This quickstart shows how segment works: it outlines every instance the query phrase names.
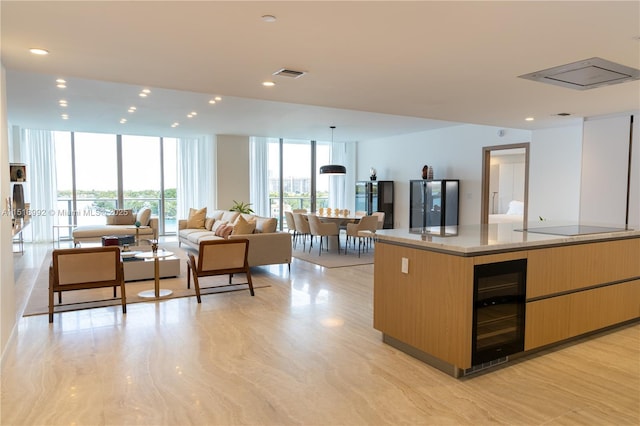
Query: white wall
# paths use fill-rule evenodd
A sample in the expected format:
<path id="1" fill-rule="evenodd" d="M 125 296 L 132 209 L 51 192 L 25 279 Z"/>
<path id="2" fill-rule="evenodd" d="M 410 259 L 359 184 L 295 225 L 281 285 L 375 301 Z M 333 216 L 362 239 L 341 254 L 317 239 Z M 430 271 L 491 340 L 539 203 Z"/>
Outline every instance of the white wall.
<path id="1" fill-rule="evenodd" d="M 478 223 L 480 219 L 482 174 L 482 147 L 527 142 L 531 142 L 531 131 L 507 128 L 503 137 L 498 136 L 498 127 L 472 125 L 461 125 L 452 127 L 405 135 L 359 142 L 357 148 L 357 180 L 368 180 L 370 166 L 376 167 L 378 173 L 377 180 L 393 180 L 395 189 L 394 212 L 396 228 L 409 228 L 409 180 L 421 178 L 421 170 L 424 165 L 433 166 L 435 179 L 461 179 L 460 206 L 460 225 Z"/>
<path id="2" fill-rule="evenodd" d="M 536 221 L 541 217 L 550 221 L 578 221 L 579 216 L 581 159 L 582 151 L 582 124 L 550 129 L 536 130 L 532 132 L 532 142 L 530 146 L 528 216 L 530 222 Z"/>
<path id="3" fill-rule="evenodd" d="M 249 137 L 245 136 L 221 135 L 216 135 L 217 147 L 217 152 L 216 156 L 217 168 L 217 179 L 216 204 L 215 208 L 225 210 L 231 208 L 234 200 L 238 201 L 249 202 L 250 198 L 250 172 L 249 168 L 250 162 L 250 152 Z"/>
<path id="4" fill-rule="evenodd" d="M 0 214 L 0 353 L 4 355 L 5 350 L 16 323 L 16 304 L 14 288 L 14 275 L 13 264 L 11 218 L 6 214 Z M 5 212 L 5 200 L 10 196 L 9 167 L 9 139 L 6 106 L 6 91 L 5 68 L 0 63 L 0 172 L 1 180 L 0 194 L 1 210 Z"/>
<path id="5" fill-rule="evenodd" d="M 625 224 L 629 153 L 630 115 L 616 117 L 596 118 L 585 120 L 584 125 L 581 186 L 580 205 L 580 221 L 586 223 L 593 223 L 618 225 Z"/>

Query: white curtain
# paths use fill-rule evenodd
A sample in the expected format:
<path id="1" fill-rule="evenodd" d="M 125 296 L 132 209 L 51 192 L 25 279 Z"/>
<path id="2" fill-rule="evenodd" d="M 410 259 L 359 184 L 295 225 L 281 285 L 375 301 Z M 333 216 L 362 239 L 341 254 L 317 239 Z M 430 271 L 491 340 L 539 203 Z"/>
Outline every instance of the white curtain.
<path id="1" fill-rule="evenodd" d="M 329 205 L 336 206 L 340 209 L 348 209 L 353 212 L 355 205 L 355 181 L 356 169 L 355 171 L 356 144 L 348 142 L 333 142 L 331 150 L 331 164 L 337 164 L 345 166 L 347 173 L 344 175 L 330 175 Z"/>
<path id="2" fill-rule="evenodd" d="M 215 201 L 216 175 L 216 144 L 213 137 L 206 137 L 178 139 L 177 169 L 177 211 L 178 219 L 184 219 L 188 217 L 189 209 L 206 207 L 211 210 L 216 208 Z"/>
<path id="3" fill-rule="evenodd" d="M 26 182 L 25 201 L 30 204 L 30 209 L 33 213 L 31 220 L 31 233 L 34 242 L 48 242 L 53 240 L 53 225 L 58 223 L 55 216 L 57 211 L 56 159 L 53 132 L 49 131 L 25 129 L 22 135 L 23 149 L 21 149 L 26 167 Z M 25 237 L 29 237 L 30 232 L 26 231 Z"/>
<path id="4" fill-rule="evenodd" d="M 267 138 L 259 137 L 250 137 L 250 197 L 251 207 L 258 216 L 271 217 L 269 197 L 268 150 Z"/>

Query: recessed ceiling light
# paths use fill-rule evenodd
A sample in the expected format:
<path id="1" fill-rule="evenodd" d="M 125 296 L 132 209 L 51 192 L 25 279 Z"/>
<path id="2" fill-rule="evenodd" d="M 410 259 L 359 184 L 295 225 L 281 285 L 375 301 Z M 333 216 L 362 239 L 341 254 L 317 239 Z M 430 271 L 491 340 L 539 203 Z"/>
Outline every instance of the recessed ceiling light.
<path id="1" fill-rule="evenodd" d="M 58 78 L 57 80 L 56 78 L 56 83 L 58 83 L 62 84 L 66 83 L 66 80 L 62 79 L 63 78 Z"/>
<path id="2" fill-rule="evenodd" d="M 131 106 L 128 110 L 129 113 L 133 113 L 138 109 L 134 106 Z"/>
<path id="3" fill-rule="evenodd" d="M 49 53 L 48 50 L 40 48 L 30 48 L 29 50 L 32 54 L 39 55 L 46 55 Z"/>
<path id="4" fill-rule="evenodd" d="M 59 101 L 59 105 L 64 107 L 68 106 L 68 104 L 66 100 L 62 99 L 60 100 Z"/>
<path id="5" fill-rule="evenodd" d="M 141 97 L 146 98 L 148 96 L 147 93 L 142 92 L 138 95 Z"/>
<path id="6" fill-rule="evenodd" d="M 125 124 L 127 121 L 127 119 L 123 118 L 121 118 L 120 121 L 121 124 Z"/>
<path id="7" fill-rule="evenodd" d="M 62 89 L 67 87 L 66 84 L 60 83 L 61 84 L 57 84 L 57 87 Z"/>
<path id="8" fill-rule="evenodd" d="M 216 101 L 220 101 L 223 99 L 219 96 L 217 96 L 213 99 Z"/>
<path id="9" fill-rule="evenodd" d="M 69 118 L 68 114 L 63 114 L 62 113 L 61 118 L 65 120 L 69 119 Z"/>
<path id="10" fill-rule="evenodd" d="M 271 87 L 275 86 L 275 83 L 271 81 L 265 81 L 261 84 L 266 87 Z"/>
<path id="11" fill-rule="evenodd" d="M 150 89 L 143 89 L 142 92 L 143 93 L 149 94 L 151 93 Z"/>
<path id="12" fill-rule="evenodd" d="M 209 104 L 214 104 L 217 102 L 213 99 L 211 99 L 210 101 L 209 99 Z"/>
<path id="13" fill-rule="evenodd" d="M 179 123 L 178 122 L 174 122 L 171 126 L 173 128 L 177 127 L 178 125 L 179 127 Z"/>
<path id="14" fill-rule="evenodd" d="M 191 114 L 187 114 L 187 118 L 192 118 L 193 116 L 193 114 L 189 113 Z"/>
<path id="15" fill-rule="evenodd" d="M 534 118 L 532 117 L 529 117 L 525 118 L 525 121 L 534 121 Z"/>
<path id="16" fill-rule="evenodd" d="M 277 19 L 275 16 L 271 15 L 264 15 L 260 18 L 265 22 L 271 23 L 276 21 Z"/>

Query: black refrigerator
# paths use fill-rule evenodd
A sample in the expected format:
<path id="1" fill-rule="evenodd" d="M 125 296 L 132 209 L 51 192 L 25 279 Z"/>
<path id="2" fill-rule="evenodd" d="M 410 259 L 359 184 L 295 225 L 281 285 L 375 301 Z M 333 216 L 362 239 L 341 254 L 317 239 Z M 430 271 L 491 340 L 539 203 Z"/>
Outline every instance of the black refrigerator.
<path id="1" fill-rule="evenodd" d="M 459 180 L 410 180 L 410 228 L 416 228 L 454 226 L 458 226 L 459 212 Z"/>
<path id="2" fill-rule="evenodd" d="M 394 209 L 394 190 L 393 181 L 356 181 L 355 202 L 355 207 L 356 211 L 365 211 L 369 216 L 374 212 L 384 212 L 385 214 L 383 229 L 389 229 L 393 228 L 394 221 L 394 217 L 393 213 Z"/>

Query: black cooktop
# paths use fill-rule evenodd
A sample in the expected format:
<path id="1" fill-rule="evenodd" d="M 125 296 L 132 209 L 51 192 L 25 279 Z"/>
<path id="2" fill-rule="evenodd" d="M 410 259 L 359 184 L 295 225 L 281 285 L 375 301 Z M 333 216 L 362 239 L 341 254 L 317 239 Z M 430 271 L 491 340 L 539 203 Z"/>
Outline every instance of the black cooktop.
<path id="1" fill-rule="evenodd" d="M 518 231 L 524 231 L 532 233 L 567 236 L 572 236 L 593 234 L 625 231 L 630 229 L 611 227 L 580 225 L 568 225 L 564 226 L 555 226 L 535 228 L 521 229 Z"/>

